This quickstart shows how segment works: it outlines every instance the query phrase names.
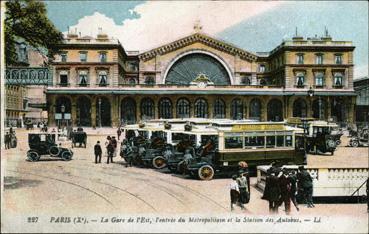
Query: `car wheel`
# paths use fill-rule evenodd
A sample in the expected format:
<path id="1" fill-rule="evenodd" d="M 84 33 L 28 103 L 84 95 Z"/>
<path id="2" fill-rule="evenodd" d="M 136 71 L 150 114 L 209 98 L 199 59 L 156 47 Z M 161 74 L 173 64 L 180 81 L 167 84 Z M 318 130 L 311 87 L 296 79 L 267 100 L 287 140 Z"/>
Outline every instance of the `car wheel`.
<path id="1" fill-rule="evenodd" d="M 34 162 L 39 160 L 40 159 L 40 155 L 35 151 L 31 150 L 27 152 L 27 156 L 28 160 Z"/>
<path id="2" fill-rule="evenodd" d="M 337 146 L 341 144 L 341 140 L 336 140 L 336 142 L 335 142 Z"/>
<path id="3" fill-rule="evenodd" d="M 201 180 L 211 180 L 213 178 L 214 174 L 214 169 L 209 165 L 205 165 L 201 167 L 200 167 L 198 171 L 198 175 Z"/>
<path id="4" fill-rule="evenodd" d="M 161 156 L 158 156 L 154 158 L 152 162 L 153 167 L 157 169 L 161 169 L 165 167 L 166 167 L 167 164 L 166 163 L 165 158 Z"/>
<path id="5" fill-rule="evenodd" d="M 59 147 L 55 146 L 52 146 L 49 150 L 50 155 L 55 157 L 59 155 L 60 151 Z"/>
<path id="6" fill-rule="evenodd" d="M 359 146 L 359 142 L 357 141 L 352 141 L 351 143 L 352 147 L 358 147 Z"/>
<path id="7" fill-rule="evenodd" d="M 64 161 L 68 161 L 72 159 L 72 153 L 69 151 L 64 151 L 61 155 L 61 156 Z"/>

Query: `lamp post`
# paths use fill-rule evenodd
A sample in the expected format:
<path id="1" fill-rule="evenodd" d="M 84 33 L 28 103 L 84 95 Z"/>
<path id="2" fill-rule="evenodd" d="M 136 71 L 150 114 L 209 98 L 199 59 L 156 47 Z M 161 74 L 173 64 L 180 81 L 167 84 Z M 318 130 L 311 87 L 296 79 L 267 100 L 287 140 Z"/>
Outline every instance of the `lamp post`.
<path id="1" fill-rule="evenodd" d="M 102 127 L 101 118 L 101 98 L 98 99 L 99 107 L 99 127 L 101 128 Z"/>
<path id="2" fill-rule="evenodd" d="M 62 120 L 62 124 L 64 124 L 63 121 L 64 123 L 64 118 L 65 106 L 63 103 L 61 106 Z"/>

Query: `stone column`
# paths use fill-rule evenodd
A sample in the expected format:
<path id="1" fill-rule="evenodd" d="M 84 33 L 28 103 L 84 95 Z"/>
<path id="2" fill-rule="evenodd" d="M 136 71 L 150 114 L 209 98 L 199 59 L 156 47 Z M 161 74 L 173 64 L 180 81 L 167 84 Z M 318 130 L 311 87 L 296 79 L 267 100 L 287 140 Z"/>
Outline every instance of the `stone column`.
<path id="1" fill-rule="evenodd" d="M 171 96 L 173 97 L 169 97 L 172 103 L 172 111 L 173 109 L 172 116 L 174 118 L 178 118 L 177 113 L 177 97 L 175 96 Z"/>
<path id="2" fill-rule="evenodd" d="M 76 101 L 78 99 L 74 96 L 71 96 L 71 123 L 72 127 L 77 125 L 77 105 Z"/>
<path id="3" fill-rule="evenodd" d="M 330 96 L 327 97 L 327 102 L 325 103 L 325 107 L 327 115 L 327 118 L 325 119 L 329 120 L 331 117 L 331 101 L 332 101 Z"/>
<path id="4" fill-rule="evenodd" d="M 267 109 L 268 99 L 264 97 L 262 97 L 261 99 L 260 97 L 261 103 L 261 112 L 260 121 L 267 121 Z"/>
<path id="5" fill-rule="evenodd" d="M 223 97 L 223 99 L 225 103 L 225 118 L 230 119 L 231 119 L 231 108 L 232 98 L 228 96 L 224 96 L 226 97 Z"/>
<path id="6" fill-rule="evenodd" d="M 136 101 L 136 122 L 139 122 L 141 119 L 141 98 L 137 96 L 132 98 Z"/>
<path id="7" fill-rule="evenodd" d="M 96 96 L 93 96 L 91 99 L 91 123 L 92 127 L 96 127 L 94 128 L 99 127 L 96 125 L 98 125 L 96 117 L 97 110 L 96 109 Z"/>
<path id="8" fill-rule="evenodd" d="M 55 97 L 56 96 L 52 95 L 48 97 L 48 104 L 47 102 L 48 108 L 48 124 L 51 128 L 51 126 L 55 127 L 56 126 L 55 119 Z"/>
<path id="9" fill-rule="evenodd" d="M 346 101 L 347 103 L 348 108 L 347 109 L 348 113 L 347 114 L 347 124 L 352 125 L 354 122 L 355 124 L 355 111 L 354 107 L 355 105 L 356 97 L 348 97 Z"/>
<path id="10" fill-rule="evenodd" d="M 111 117 L 112 127 L 118 127 L 119 125 L 119 115 L 118 111 L 119 107 L 118 95 L 114 95 L 109 98 L 110 99 L 112 108 L 111 109 Z"/>
<path id="11" fill-rule="evenodd" d="M 213 116 L 214 108 L 213 110 L 214 106 L 214 101 L 212 96 L 208 96 L 208 98 L 206 98 L 208 105 L 208 118 L 212 119 L 214 115 Z"/>

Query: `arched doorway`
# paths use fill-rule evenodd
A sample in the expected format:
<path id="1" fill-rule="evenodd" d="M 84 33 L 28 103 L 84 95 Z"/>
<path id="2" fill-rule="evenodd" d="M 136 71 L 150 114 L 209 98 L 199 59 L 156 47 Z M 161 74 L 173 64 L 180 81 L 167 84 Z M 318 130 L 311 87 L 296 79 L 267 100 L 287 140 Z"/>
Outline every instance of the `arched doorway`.
<path id="1" fill-rule="evenodd" d="M 172 103 L 170 99 L 168 98 L 161 98 L 159 102 L 159 118 L 163 118 L 166 119 L 172 118 L 173 114 L 172 113 Z"/>
<path id="2" fill-rule="evenodd" d="M 261 119 L 261 101 L 257 98 L 255 98 L 250 101 L 250 109 L 249 118 L 251 119 L 260 121 Z"/>
<path id="3" fill-rule="evenodd" d="M 97 121 L 96 125 L 100 127 L 106 127 L 111 126 L 111 105 L 109 99 L 105 97 L 100 97 L 96 99 L 96 105 L 97 109 L 96 114 L 96 121 Z M 101 119 L 100 117 L 101 115 Z"/>
<path id="4" fill-rule="evenodd" d="M 206 100 L 202 98 L 200 98 L 195 101 L 195 107 L 194 114 L 196 118 L 207 118 L 208 116 L 208 105 Z"/>
<path id="5" fill-rule="evenodd" d="M 283 105 L 281 101 L 277 99 L 274 99 L 270 100 L 267 106 L 267 121 L 283 121 Z"/>
<path id="6" fill-rule="evenodd" d="M 90 127 L 91 125 L 91 103 L 90 99 L 84 96 L 82 96 L 77 99 L 77 126 L 81 126 Z"/>
<path id="7" fill-rule="evenodd" d="M 124 98 L 121 103 L 121 121 L 126 124 L 132 124 L 136 123 L 136 104 L 135 100 L 129 97 L 125 98 Z"/>
<path id="8" fill-rule="evenodd" d="M 325 119 L 326 102 L 323 99 L 319 98 L 317 99 L 315 99 L 312 104 L 312 114 L 313 118 L 320 119 Z"/>
<path id="9" fill-rule="evenodd" d="M 155 118 L 155 108 L 154 101 L 150 98 L 143 98 L 141 102 L 141 119 L 144 120 L 151 119 Z"/>
<path id="10" fill-rule="evenodd" d="M 226 109 L 225 102 L 221 99 L 219 98 L 215 100 L 214 105 L 213 115 L 215 119 L 224 118 L 225 118 L 225 107 Z"/>
<path id="11" fill-rule="evenodd" d="M 293 117 L 307 117 L 307 106 L 306 101 L 301 98 L 295 100 L 293 106 Z"/>
<path id="12" fill-rule="evenodd" d="M 339 123 L 346 122 L 347 118 L 347 108 L 345 100 L 341 97 L 333 97 L 331 103 L 331 115 L 334 121 Z"/>
<path id="13" fill-rule="evenodd" d="M 242 99 L 236 98 L 232 100 L 231 107 L 231 118 L 235 120 L 238 120 L 243 119 L 243 104 L 241 100 Z"/>
<path id="14" fill-rule="evenodd" d="M 56 99 L 55 114 L 55 118 L 59 127 L 64 126 L 70 125 L 71 123 L 71 100 L 67 97 L 60 97 Z"/>
<path id="15" fill-rule="evenodd" d="M 179 98 L 177 102 L 177 118 L 189 118 L 190 116 L 190 102 L 185 98 Z"/>

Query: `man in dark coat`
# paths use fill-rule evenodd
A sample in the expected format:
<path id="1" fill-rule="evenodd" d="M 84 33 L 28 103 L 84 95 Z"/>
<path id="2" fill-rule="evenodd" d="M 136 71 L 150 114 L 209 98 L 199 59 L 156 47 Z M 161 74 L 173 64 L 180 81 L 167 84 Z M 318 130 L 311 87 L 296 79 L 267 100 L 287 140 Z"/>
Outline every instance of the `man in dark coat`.
<path id="1" fill-rule="evenodd" d="M 114 147 L 112 143 L 111 142 L 110 140 L 107 146 L 107 164 L 109 164 L 109 160 L 112 164 L 113 163 Z"/>
<path id="2" fill-rule="evenodd" d="M 294 170 L 292 170 L 288 177 L 291 185 L 290 196 L 291 200 L 296 208 L 297 211 L 299 211 L 299 209 L 298 204 L 296 199 L 297 185 L 297 180 L 296 171 Z"/>
<path id="3" fill-rule="evenodd" d="M 246 204 L 248 203 L 250 199 L 250 194 L 249 185 L 246 175 L 245 177 L 245 172 L 242 170 L 239 171 L 239 176 L 236 180 L 239 188 L 240 195 L 239 202 L 242 209 L 244 209 L 244 204 Z"/>
<path id="4" fill-rule="evenodd" d="M 280 193 L 279 180 L 275 173 L 275 171 L 273 167 L 267 171 L 268 175 L 267 175 L 265 188 L 264 193 L 262 199 L 265 199 L 269 201 L 269 209 L 270 213 L 278 213 L 278 205 L 280 197 Z"/>
<path id="5" fill-rule="evenodd" d="M 287 169 L 284 168 L 283 170 L 283 174 L 279 177 L 279 183 L 281 195 L 279 202 L 279 206 L 283 203 L 284 203 L 285 209 L 286 214 L 289 215 L 290 211 L 290 197 L 291 187 L 290 180 L 288 176 L 288 172 Z"/>
<path id="6" fill-rule="evenodd" d="M 122 132 L 120 126 L 117 131 L 118 142 L 120 139 L 120 137 Z"/>
<path id="7" fill-rule="evenodd" d="M 100 141 L 97 141 L 97 143 L 94 147 L 95 160 L 95 164 L 97 163 L 101 163 L 102 150 L 100 145 Z"/>
<path id="8" fill-rule="evenodd" d="M 4 138 L 5 148 L 6 149 L 10 149 L 10 144 L 11 138 L 9 133 L 7 131 Z"/>
<path id="9" fill-rule="evenodd" d="M 304 197 L 306 201 L 307 207 L 310 208 L 314 207 L 312 196 L 313 194 L 313 185 L 312 178 L 310 174 L 304 167 L 305 166 L 300 166 L 298 176 L 299 184 L 302 188 Z"/>

